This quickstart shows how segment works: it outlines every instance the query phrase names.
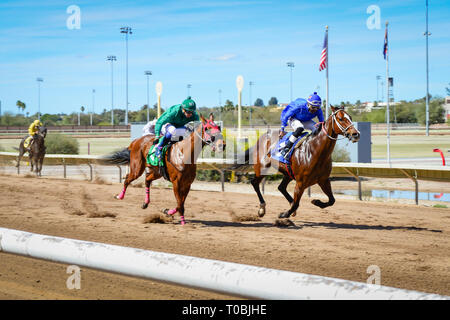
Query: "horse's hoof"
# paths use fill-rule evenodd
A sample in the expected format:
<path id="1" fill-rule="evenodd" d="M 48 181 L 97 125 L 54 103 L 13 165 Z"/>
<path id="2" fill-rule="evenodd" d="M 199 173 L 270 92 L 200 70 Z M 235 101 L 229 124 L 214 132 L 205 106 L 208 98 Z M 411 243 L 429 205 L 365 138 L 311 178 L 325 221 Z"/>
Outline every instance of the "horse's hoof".
<path id="1" fill-rule="evenodd" d="M 170 216 L 173 216 L 177 211 L 177 209 L 166 209 L 163 211 L 166 215 Z"/>
<path id="2" fill-rule="evenodd" d="M 114 196 L 114 199 L 121 200 L 124 198 L 120 198 L 118 194 Z"/>
<path id="3" fill-rule="evenodd" d="M 143 203 L 142 205 L 142 209 L 146 209 L 148 207 L 149 203 Z"/>
<path id="4" fill-rule="evenodd" d="M 296 212 L 295 210 L 291 215 L 293 217 L 295 217 L 297 213 Z"/>
<path id="5" fill-rule="evenodd" d="M 288 211 L 284 212 L 283 212 L 279 214 L 279 218 L 289 218 L 290 215 Z"/>
<path id="6" fill-rule="evenodd" d="M 266 212 L 265 213 L 265 208 L 260 208 L 258 211 L 258 215 L 259 217 L 263 217 L 264 216 Z"/>

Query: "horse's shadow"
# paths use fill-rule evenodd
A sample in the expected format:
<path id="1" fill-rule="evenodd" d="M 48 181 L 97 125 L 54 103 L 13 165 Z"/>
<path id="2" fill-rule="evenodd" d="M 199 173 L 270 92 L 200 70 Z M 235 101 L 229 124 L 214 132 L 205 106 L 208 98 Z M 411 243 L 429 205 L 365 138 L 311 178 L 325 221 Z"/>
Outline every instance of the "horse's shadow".
<path id="1" fill-rule="evenodd" d="M 442 232 L 442 230 L 435 230 L 426 228 L 422 228 L 413 226 L 394 226 L 372 225 L 367 225 L 361 224 L 363 225 L 343 223 L 325 222 L 298 221 L 302 223 L 302 227 L 308 227 L 312 228 L 321 227 L 325 227 L 329 229 L 350 229 L 355 230 L 353 229 L 360 230 L 398 230 L 419 231 Z"/>
<path id="2" fill-rule="evenodd" d="M 395 230 L 420 231 L 439 232 L 440 234 L 443 230 L 436 230 L 411 226 L 394 226 L 372 225 L 363 225 L 345 223 L 323 222 L 299 221 L 288 226 L 279 226 L 274 223 L 261 222 L 253 223 L 249 222 L 249 223 L 236 222 L 201 220 L 190 220 L 191 223 L 199 224 L 208 227 L 241 227 L 264 228 L 274 227 L 286 229 L 294 229 L 311 228 L 324 227 L 330 229 L 340 229 L 363 230 L 388 230 L 386 231 Z"/>
<path id="3" fill-rule="evenodd" d="M 260 228 L 279 227 L 275 225 L 275 224 L 263 222 L 252 223 L 250 222 L 246 223 L 238 222 L 218 221 L 202 220 L 196 220 L 190 219 L 189 222 L 199 224 L 208 227 L 245 227 Z M 299 229 L 303 228 L 301 226 L 291 225 L 283 228 L 290 229 Z"/>

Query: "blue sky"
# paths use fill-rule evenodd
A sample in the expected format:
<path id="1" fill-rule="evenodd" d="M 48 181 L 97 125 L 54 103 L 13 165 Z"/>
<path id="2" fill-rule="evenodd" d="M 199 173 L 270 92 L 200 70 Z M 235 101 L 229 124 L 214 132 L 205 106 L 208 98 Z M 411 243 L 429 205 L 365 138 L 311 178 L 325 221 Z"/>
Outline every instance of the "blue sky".
<path id="1" fill-rule="evenodd" d="M 162 105 L 166 107 L 179 103 L 187 96 L 187 84 L 191 84 L 190 94 L 199 106 L 217 106 L 220 88 L 222 105 L 227 98 L 237 104 L 236 76 L 244 76 L 243 104 L 248 105 L 250 98 L 249 81 L 254 82 L 251 92 L 252 103 L 259 96 L 266 104 L 273 95 L 281 102 L 290 102 L 290 71 L 286 63 L 293 60 L 293 97 L 304 97 L 317 90 L 325 98 L 325 71 L 319 72 L 318 67 L 326 25 L 329 25 L 329 52 L 330 102 L 335 103 L 342 101 L 374 101 L 377 96 L 376 74 L 385 77 L 385 61 L 382 55 L 385 21 L 389 20 L 390 76 L 394 77 L 394 98 L 410 100 L 425 96 L 425 0 L 355 1 L 237 1 L 229 0 L 195 1 L 96 1 L 78 0 L 62 1 L 0 0 L 0 97 L 3 111 L 17 112 L 15 104 L 18 99 L 25 102 L 30 113 L 37 112 L 38 92 L 36 78 L 41 76 L 44 80 L 41 89 L 41 113 L 77 112 L 83 104 L 88 110 L 92 110 L 92 90 L 95 89 L 95 112 L 111 107 L 111 83 L 110 64 L 106 60 L 107 55 L 117 55 L 117 60 L 114 65 L 114 107 L 125 108 L 125 38 L 119 29 L 123 26 L 129 26 L 134 30 L 129 39 L 129 110 L 138 110 L 147 100 L 147 92 L 145 70 L 151 70 L 153 74 L 150 78 L 150 105 L 156 103 L 155 82 L 163 82 Z M 429 30 L 430 90 L 431 94 L 444 96 L 450 79 L 450 2 L 446 0 L 429 0 Z M 66 22 L 70 15 L 66 11 L 71 4 L 81 9 L 81 29 L 67 29 Z M 371 4 L 380 7 L 381 28 L 370 30 L 365 23 L 370 16 L 366 10 Z"/>

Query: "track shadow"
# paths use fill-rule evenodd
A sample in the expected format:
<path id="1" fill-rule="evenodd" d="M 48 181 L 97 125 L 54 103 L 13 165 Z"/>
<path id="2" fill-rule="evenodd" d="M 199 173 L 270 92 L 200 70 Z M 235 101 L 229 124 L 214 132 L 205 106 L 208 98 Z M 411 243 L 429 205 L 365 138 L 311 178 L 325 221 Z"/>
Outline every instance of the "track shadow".
<path id="1" fill-rule="evenodd" d="M 301 226 L 296 226 L 298 225 L 293 226 L 281 227 L 277 226 L 272 223 L 256 222 L 251 222 L 245 223 L 237 222 L 217 221 L 195 220 L 189 219 L 188 221 L 192 223 L 199 224 L 204 226 L 213 227 L 242 227 L 263 228 L 269 228 L 274 227 L 286 229 L 300 229 L 303 227 Z"/>
<path id="2" fill-rule="evenodd" d="M 421 228 L 412 226 L 392 226 L 372 225 L 368 225 L 346 224 L 341 224 L 330 222 L 327 223 L 323 222 L 298 221 L 297 221 L 297 223 L 302 223 L 301 227 L 309 227 L 313 228 L 318 227 L 325 227 L 331 229 L 347 229 L 370 230 L 398 230 L 421 231 L 437 232 L 441 233 L 443 230 L 434 230 L 425 228 Z"/>

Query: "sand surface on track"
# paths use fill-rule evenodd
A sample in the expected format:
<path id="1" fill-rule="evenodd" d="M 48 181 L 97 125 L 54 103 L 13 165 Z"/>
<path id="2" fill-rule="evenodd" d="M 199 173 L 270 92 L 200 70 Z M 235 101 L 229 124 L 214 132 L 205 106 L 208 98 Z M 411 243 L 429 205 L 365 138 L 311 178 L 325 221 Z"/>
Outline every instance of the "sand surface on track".
<path id="1" fill-rule="evenodd" d="M 286 200 L 280 196 L 266 195 L 267 214 L 258 221 L 240 221 L 243 216 L 256 217 L 258 206 L 257 195 L 226 192 L 191 191 L 186 202 L 186 226 L 179 225 L 179 216 L 169 223 L 143 223 L 151 215 L 158 215 L 162 209 L 175 207 L 176 201 L 171 189 L 153 188 L 151 192 L 151 204 L 147 210 L 140 209 L 144 196 L 144 188 L 130 187 L 124 200 L 120 201 L 112 198 L 122 189 L 119 183 L 95 183 L 84 181 L 0 175 L 0 226 L 37 233 L 187 255 L 365 282 L 371 276 L 366 272 L 369 266 L 376 265 L 381 269 L 381 285 L 445 295 L 450 295 L 450 209 L 427 207 L 421 205 L 347 200 L 339 199 L 331 208 L 321 209 L 311 204 L 307 196 L 303 197 L 297 215 L 290 219 L 294 225 L 287 227 L 274 226 L 278 214 L 288 208 Z M 66 288 L 67 265 L 0 253 L 0 299 L 235 299 L 228 296 L 83 268 L 80 290 L 70 290 Z"/>

